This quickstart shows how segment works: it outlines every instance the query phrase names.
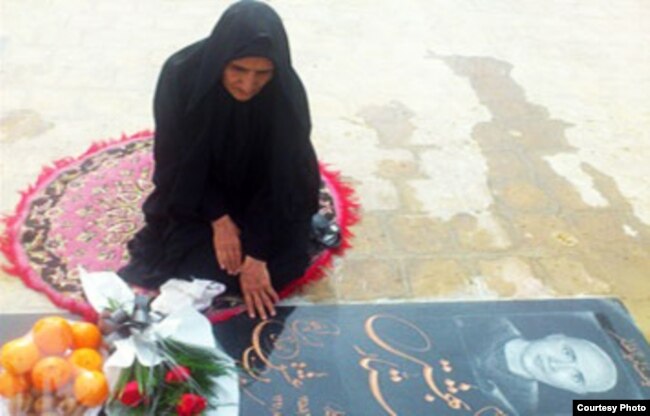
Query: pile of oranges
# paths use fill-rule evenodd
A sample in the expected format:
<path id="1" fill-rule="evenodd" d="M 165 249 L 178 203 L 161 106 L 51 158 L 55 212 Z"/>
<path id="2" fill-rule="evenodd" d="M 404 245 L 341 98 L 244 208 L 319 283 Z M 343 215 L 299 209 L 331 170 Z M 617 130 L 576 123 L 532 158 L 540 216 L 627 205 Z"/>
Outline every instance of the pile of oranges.
<path id="1" fill-rule="evenodd" d="M 107 380 L 102 372 L 103 358 L 99 351 L 102 341 L 102 334 L 96 325 L 85 322 L 69 322 L 61 317 L 52 316 L 43 318 L 35 323 L 29 335 L 10 341 L 3 346 L 0 353 L 0 396 L 9 400 L 10 414 L 20 415 L 27 414 L 71 416 L 80 415 L 88 408 L 99 406 L 107 399 L 109 391 Z"/>

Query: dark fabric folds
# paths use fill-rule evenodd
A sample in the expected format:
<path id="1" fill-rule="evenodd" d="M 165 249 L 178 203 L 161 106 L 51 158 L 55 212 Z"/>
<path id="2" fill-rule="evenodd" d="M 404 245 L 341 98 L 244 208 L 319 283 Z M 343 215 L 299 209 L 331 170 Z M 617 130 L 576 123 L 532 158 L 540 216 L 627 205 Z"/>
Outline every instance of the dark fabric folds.
<path id="1" fill-rule="evenodd" d="M 226 10 L 210 36 L 175 53 L 164 64 L 158 82 L 154 99 L 154 115 L 156 126 L 154 149 L 155 168 L 153 178 L 155 189 L 143 205 L 146 224 L 128 244 L 132 262 L 119 272 L 126 281 L 152 288 L 172 277 L 191 277 L 193 252 L 207 253 L 212 246 L 211 222 L 227 213 L 240 228 L 244 254 L 272 263 L 276 259 L 296 258 L 294 274 L 304 273 L 310 219 L 318 207 L 319 170 L 315 152 L 310 140 L 311 123 L 305 90 L 291 63 L 288 41 L 280 18 L 268 5 L 254 1 L 240 1 Z M 254 97 L 245 103 L 236 100 L 223 88 L 221 78 L 225 67 L 231 60 L 249 56 L 263 56 L 274 62 L 273 79 Z M 222 272 L 215 270 L 208 275 L 194 277 L 213 278 Z M 203 275 L 211 268 L 196 265 Z M 292 269 L 288 263 L 279 269 Z"/>

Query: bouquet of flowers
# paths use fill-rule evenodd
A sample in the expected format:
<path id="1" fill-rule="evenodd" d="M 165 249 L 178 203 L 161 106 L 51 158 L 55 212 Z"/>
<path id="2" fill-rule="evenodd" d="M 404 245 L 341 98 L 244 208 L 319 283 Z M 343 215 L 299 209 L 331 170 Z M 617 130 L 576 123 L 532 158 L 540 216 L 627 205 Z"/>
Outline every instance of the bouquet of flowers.
<path id="1" fill-rule="evenodd" d="M 161 295 L 155 299 L 136 294 L 114 273 L 86 273 L 82 270 L 80 274 L 85 295 L 91 304 L 100 314 L 99 325 L 111 350 L 111 354 L 103 367 L 112 390 L 104 407 L 107 415 L 172 415 L 189 416 L 215 414 L 218 407 L 219 415 L 236 414 L 238 398 L 237 374 L 230 370 L 235 367 L 234 362 L 217 347 L 210 322 L 196 309 L 202 301 L 200 294 L 210 297 L 223 291 L 223 287 L 217 283 L 201 280 L 190 282 L 173 280 L 161 288 Z"/>
<path id="2" fill-rule="evenodd" d="M 226 368 L 217 356 L 209 350 L 170 340 L 161 340 L 157 347 L 166 358 L 157 365 L 146 366 L 136 361 L 131 367 L 122 370 L 110 401 L 108 402 L 106 410 L 108 414 L 130 415 L 161 414 L 177 414 L 181 416 L 201 415 L 208 407 L 216 408 L 213 398 L 216 386 L 215 379 L 226 374 Z"/>

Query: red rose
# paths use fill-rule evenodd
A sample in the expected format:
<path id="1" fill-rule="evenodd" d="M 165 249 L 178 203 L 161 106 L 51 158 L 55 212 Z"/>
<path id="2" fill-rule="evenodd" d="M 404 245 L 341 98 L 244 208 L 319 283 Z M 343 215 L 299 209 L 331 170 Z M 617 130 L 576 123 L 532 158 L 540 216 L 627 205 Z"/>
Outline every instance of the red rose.
<path id="1" fill-rule="evenodd" d="M 129 381 L 125 386 L 120 396 L 120 400 L 123 405 L 130 407 L 136 407 L 140 405 L 143 401 L 143 397 L 139 390 L 137 381 Z"/>
<path id="2" fill-rule="evenodd" d="M 170 383 L 181 383 L 187 381 L 190 377 L 190 372 L 188 368 L 183 366 L 175 366 L 167 372 L 165 378 L 165 382 Z"/>
<path id="3" fill-rule="evenodd" d="M 205 398 L 199 395 L 187 393 L 182 395 L 180 400 L 176 408 L 178 416 L 195 416 L 200 414 L 207 407 L 207 402 Z"/>

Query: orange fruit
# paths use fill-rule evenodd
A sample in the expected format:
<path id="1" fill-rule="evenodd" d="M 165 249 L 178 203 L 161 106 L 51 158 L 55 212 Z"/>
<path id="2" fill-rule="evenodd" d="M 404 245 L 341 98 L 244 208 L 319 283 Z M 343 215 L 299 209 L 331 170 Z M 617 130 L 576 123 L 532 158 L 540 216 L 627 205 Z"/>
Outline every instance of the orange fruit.
<path id="1" fill-rule="evenodd" d="M 28 390 L 29 388 L 29 382 L 24 376 L 20 375 L 16 375 L 12 374 L 7 371 L 0 371 L 0 395 L 7 398 L 11 398 L 15 396 Z"/>
<path id="2" fill-rule="evenodd" d="M 63 358 L 54 356 L 44 358 L 37 362 L 32 370 L 31 377 L 33 386 L 38 390 L 43 391 L 55 391 L 69 382 L 72 377 L 73 372 L 73 368 L 71 364 Z"/>
<path id="3" fill-rule="evenodd" d="M 102 339 L 102 334 L 97 326 L 88 322 L 75 322 L 71 324 L 74 348 L 90 348 L 97 349 L 100 347 Z"/>
<path id="4" fill-rule="evenodd" d="M 3 346 L 1 351 L 0 364 L 9 372 L 15 375 L 18 375 L 26 373 L 31 370 L 36 363 L 41 357 L 40 352 L 34 342 L 27 337 L 23 337 L 10 341 Z"/>
<path id="5" fill-rule="evenodd" d="M 32 336 L 35 343 L 41 351 L 47 355 L 61 355 L 67 350 L 73 346 L 73 333 L 70 325 L 66 319 L 59 317 L 54 316 L 43 318 L 37 321 L 32 328 Z"/>
<path id="6" fill-rule="evenodd" d="M 78 402 L 87 407 L 94 407 L 100 405 L 107 399 L 109 392 L 108 384 L 105 375 L 98 371 L 82 371 L 77 377 L 74 383 L 74 395 Z"/>
<path id="7" fill-rule="evenodd" d="M 102 370 L 103 358 L 101 354 L 97 351 L 93 349 L 89 348 L 79 348 L 81 349 L 74 350 L 68 359 L 69 362 L 73 365 L 75 372 L 82 369 L 89 370 L 100 371 Z"/>

